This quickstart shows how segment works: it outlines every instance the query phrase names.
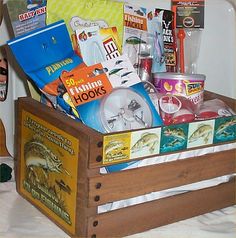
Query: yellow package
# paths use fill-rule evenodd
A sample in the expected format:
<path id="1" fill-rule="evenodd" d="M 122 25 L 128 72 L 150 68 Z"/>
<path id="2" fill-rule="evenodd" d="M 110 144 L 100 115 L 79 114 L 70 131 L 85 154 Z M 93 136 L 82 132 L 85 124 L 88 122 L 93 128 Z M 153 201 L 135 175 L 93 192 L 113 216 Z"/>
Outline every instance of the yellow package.
<path id="1" fill-rule="evenodd" d="M 63 19 L 65 22 L 72 39 L 75 31 L 85 27 L 98 25 L 101 28 L 111 27 L 115 26 L 117 29 L 121 43 L 123 39 L 123 7 L 124 3 L 107 0 L 65 0 L 61 1 L 55 0 L 47 0 L 47 12 L 46 23 L 49 24 L 57 21 Z"/>
<path id="2" fill-rule="evenodd" d="M 118 32 L 117 33 L 117 28 L 115 27 L 112 27 L 108 28 L 101 28 L 99 32 L 102 38 L 104 46 L 105 44 L 109 44 L 110 41 L 113 41 L 117 47 L 119 49 L 117 49 L 120 54 L 121 54 L 122 50 L 121 47 L 121 43 Z M 111 54 L 113 53 L 115 52 L 111 52 Z M 112 58 L 111 56 L 110 58 Z"/>

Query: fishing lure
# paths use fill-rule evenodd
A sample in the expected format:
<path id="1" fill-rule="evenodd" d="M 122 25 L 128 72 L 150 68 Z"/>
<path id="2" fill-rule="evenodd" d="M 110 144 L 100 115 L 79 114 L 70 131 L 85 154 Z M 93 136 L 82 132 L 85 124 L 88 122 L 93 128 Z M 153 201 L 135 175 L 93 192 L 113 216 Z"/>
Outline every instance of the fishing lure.
<path id="1" fill-rule="evenodd" d="M 127 76 L 132 73 L 134 72 L 132 71 L 128 71 L 130 72 L 126 72 L 121 75 L 121 78 Z"/>
<path id="2" fill-rule="evenodd" d="M 118 65 L 124 62 L 123 60 L 117 60 L 115 63 L 115 65 Z"/>
<path id="3" fill-rule="evenodd" d="M 163 47 L 161 47 L 160 41 L 158 36 L 159 36 L 158 32 L 155 32 L 154 42 L 154 46 L 157 53 L 158 58 L 161 65 L 164 61 L 164 54 Z"/>
<path id="4" fill-rule="evenodd" d="M 147 42 L 138 37 L 134 36 L 132 36 L 126 39 L 126 41 L 127 44 L 137 45 L 140 44 L 146 44 Z"/>
<path id="5" fill-rule="evenodd" d="M 115 74 L 124 69 L 125 68 L 119 68 L 115 69 L 112 69 L 109 73 L 109 75 L 111 75 Z"/>

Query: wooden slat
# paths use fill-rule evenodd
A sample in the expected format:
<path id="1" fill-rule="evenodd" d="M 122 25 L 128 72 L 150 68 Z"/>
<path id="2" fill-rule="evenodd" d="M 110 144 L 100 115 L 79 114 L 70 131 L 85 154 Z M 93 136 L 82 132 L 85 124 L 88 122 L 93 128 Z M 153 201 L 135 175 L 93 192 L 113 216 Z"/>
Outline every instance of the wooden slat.
<path id="1" fill-rule="evenodd" d="M 89 206 L 95 206 L 109 202 L 128 198 L 152 192 L 196 182 L 228 174 L 234 173 L 236 170 L 235 166 L 236 162 L 236 149 L 204 155 L 198 157 L 185 159 L 172 162 L 149 166 L 120 172 L 97 176 L 89 179 Z M 101 188 L 96 189 L 96 184 L 101 183 Z M 99 196 L 99 200 L 96 200 L 97 196 Z"/>
<path id="2" fill-rule="evenodd" d="M 123 236 L 141 232 L 157 227 L 175 222 L 212 211 L 233 205 L 235 202 L 235 180 L 225 184 L 210 188 L 200 190 L 170 197 L 122 209 L 98 215 L 89 219 L 89 224 L 88 237 L 92 237 L 92 235 L 96 235 L 97 238 L 123 237 Z"/>
<path id="3" fill-rule="evenodd" d="M 90 157 L 88 166 L 90 169 L 95 168 L 99 169 L 102 165 L 103 161 L 102 162 L 103 150 L 103 135 L 99 133 L 96 133 L 98 134 L 94 134 L 91 138 L 90 136 Z"/>

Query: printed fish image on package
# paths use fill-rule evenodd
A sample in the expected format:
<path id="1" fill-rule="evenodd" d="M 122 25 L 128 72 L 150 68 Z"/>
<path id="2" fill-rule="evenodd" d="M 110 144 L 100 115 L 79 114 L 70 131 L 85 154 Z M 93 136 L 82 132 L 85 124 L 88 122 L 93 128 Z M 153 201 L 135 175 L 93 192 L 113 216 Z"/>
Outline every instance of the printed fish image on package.
<path id="1" fill-rule="evenodd" d="M 70 98 L 67 94 L 66 90 L 59 78 L 62 72 L 66 70 L 70 70 L 74 68 L 80 68 L 85 66 L 82 60 L 73 50 L 68 32 L 64 20 L 57 22 L 29 33 L 8 41 L 8 44 L 13 54 L 21 67 L 24 71 L 33 81 L 36 86 L 43 94 L 53 107 L 68 114 L 74 118 L 78 118 L 78 114 L 72 104 Z"/>
<path id="2" fill-rule="evenodd" d="M 128 55 L 134 67 L 139 75 L 142 75 L 142 68 L 143 62 L 148 60 L 148 64 L 151 69 L 149 73 L 166 72 L 165 56 L 163 38 L 162 19 L 160 19 L 159 15 L 155 15 L 153 11 L 150 9 L 129 4 L 125 4 L 124 9 L 124 33 L 123 42 L 122 53 Z M 147 76 L 146 77 L 142 80 L 146 80 Z"/>
<path id="3" fill-rule="evenodd" d="M 236 118 L 233 116 L 225 118 L 226 117 L 224 117 L 216 119 L 215 124 L 214 141 L 214 143 L 219 143 L 230 140 L 235 140 L 236 138 Z"/>

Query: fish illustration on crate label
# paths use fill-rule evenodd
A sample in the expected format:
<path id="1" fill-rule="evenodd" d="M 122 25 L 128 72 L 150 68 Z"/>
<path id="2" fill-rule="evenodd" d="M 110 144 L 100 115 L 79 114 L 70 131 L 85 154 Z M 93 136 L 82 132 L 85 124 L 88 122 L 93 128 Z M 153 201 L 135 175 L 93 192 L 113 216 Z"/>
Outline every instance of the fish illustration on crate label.
<path id="1" fill-rule="evenodd" d="M 104 143 L 103 150 L 103 164 L 112 163 L 129 160 L 130 158 L 130 133 L 122 133 L 120 134 L 119 134 L 104 136 L 103 145 Z"/>
<path id="2" fill-rule="evenodd" d="M 117 158 L 121 159 L 119 158 L 128 158 L 128 155 L 124 154 L 123 151 L 128 149 L 127 148 L 126 146 L 125 148 L 125 144 L 121 141 L 117 140 L 118 141 L 112 141 L 108 143 L 105 147 L 105 155 L 107 159 Z"/>
<path id="3" fill-rule="evenodd" d="M 234 115 L 233 117 L 225 118 L 226 117 L 216 119 L 215 125 L 216 123 L 215 130 L 214 139 L 214 143 L 218 143 L 219 142 L 235 140 L 236 138 L 236 118 Z"/>
<path id="4" fill-rule="evenodd" d="M 77 192 L 77 176 L 78 168 L 79 140 L 72 135 L 67 133 L 59 128 L 45 121 L 38 116 L 32 114 L 24 110 L 22 112 L 22 123 L 20 139 L 21 147 L 20 152 L 21 161 L 20 166 L 19 191 L 50 217 L 59 223 L 63 227 L 71 232 L 71 234 L 75 234 L 75 219 L 76 215 L 75 211 Z"/>
<path id="5" fill-rule="evenodd" d="M 132 132 L 131 151 L 131 158 L 135 158 L 147 156 L 157 154 L 159 153 L 160 145 L 160 128 L 155 128 L 157 129 L 150 129 L 143 131 Z"/>
<path id="6" fill-rule="evenodd" d="M 177 125 L 164 127 L 162 131 L 162 136 L 161 151 L 162 153 L 167 152 L 172 152 L 174 151 L 186 149 L 187 142 L 188 128 L 188 124 L 185 124 L 181 125 Z"/>
<path id="7" fill-rule="evenodd" d="M 213 120 L 208 120 L 210 121 L 192 123 L 190 124 L 188 142 L 188 148 L 193 147 L 210 144 L 214 143 L 213 142 L 214 127 L 215 121 Z"/>
<path id="8" fill-rule="evenodd" d="M 150 153 L 153 153 L 155 149 L 155 148 L 158 144 L 158 135 L 154 133 L 146 133 L 142 134 L 140 139 L 135 143 L 131 149 L 132 153 L 144 149 L 142 148 L 148 147 Z"/>

